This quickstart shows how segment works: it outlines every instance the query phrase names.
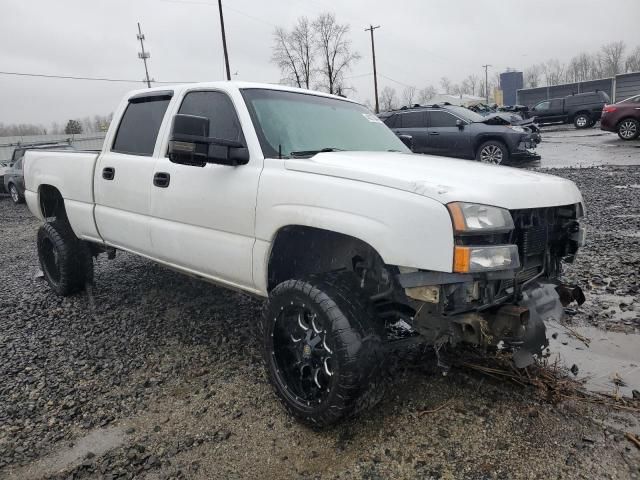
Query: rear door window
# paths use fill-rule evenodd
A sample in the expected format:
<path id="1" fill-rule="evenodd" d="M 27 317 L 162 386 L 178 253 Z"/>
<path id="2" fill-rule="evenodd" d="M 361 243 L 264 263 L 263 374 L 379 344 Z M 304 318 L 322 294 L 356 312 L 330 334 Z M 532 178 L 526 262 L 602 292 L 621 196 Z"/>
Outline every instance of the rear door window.
<path id="1" fill-rule="evenodd" d="M 170 100 L 170 95 L 165 96 L 155 96 L 136 98 L 130 101 L 122 117 L 111 151 L 114 152 L 134 155 L 149 156 L 153 155 L 155 144 L 163 118 Z"/>
<path id="2" fill-rule="evenodd" d="M 421 128 L 426 127 L 426 121 L 424 112 L 409 112 L 400 115 L 402 128 Z"/>
<path id="3" fill-rule="evenodd" d="M 434 110 L 429 112 L 430 121 L 429 122 L 430 127 L 434 128 L 441 127 L 455 127 L 458 119 L 453 115 L 447 112 L 438 110 Z"/>

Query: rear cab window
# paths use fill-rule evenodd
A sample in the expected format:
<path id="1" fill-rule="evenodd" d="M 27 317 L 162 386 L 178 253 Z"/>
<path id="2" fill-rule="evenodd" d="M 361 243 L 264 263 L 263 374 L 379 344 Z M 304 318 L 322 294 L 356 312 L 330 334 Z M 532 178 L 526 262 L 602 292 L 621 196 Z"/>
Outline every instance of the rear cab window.
<path id="1" fill-rule="evenodd" d="M 135 96 L 130 99 L 121 120 L 110 152 L 144 156 L 152 156 L 159 131 L 173 92 L 167 91 L 165 92 L 154 92 L 148 95 Z"/>

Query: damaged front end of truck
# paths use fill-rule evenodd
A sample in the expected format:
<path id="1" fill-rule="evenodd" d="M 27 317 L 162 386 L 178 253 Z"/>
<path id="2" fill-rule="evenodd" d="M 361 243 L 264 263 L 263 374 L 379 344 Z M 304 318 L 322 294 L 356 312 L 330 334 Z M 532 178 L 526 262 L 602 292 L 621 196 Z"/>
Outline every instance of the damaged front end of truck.
<path id="1" fill-rule="evenodd" d="M 401 269 L 397 279 L 404 292 L 406 304 L 414 312 L 409 318 L 412 327 L 427 343 L 438 345 L 449 342 L 454 345 L 461 342 L 513 351 L 514 364 L 521 369 L 545 353 L 548 346 L 545 321 L 561 321 L 565 306 L 572 302 L 584 303 L 584 296 L 579 287 L 559 282 L 563 262 L 573 262 L 577 251 L 584 242 L 584 231 L 579 222 L 584 213 L 582 203 L 557 207 L 510 210 L 481 205 L 456 202 L 447 205 L 452 219 L 455 237 L 453 273 L 448 273 Z"/>

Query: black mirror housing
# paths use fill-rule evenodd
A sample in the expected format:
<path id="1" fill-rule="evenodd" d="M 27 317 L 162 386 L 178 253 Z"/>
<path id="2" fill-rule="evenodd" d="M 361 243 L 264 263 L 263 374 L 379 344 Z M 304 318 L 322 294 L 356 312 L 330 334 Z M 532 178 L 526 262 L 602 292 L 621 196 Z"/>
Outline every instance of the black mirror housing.
<path id="1" fill-rule="evenodd" d="M 248 163 L 249 159 L 249 152 L 247 147 L 240 142 L 209 137 L 209 118 L 191 115 L 177 114 L 174 118 L 172 133 L 169 142 L 168 154 L 170 161 L 181 164 L 199 166 L 203 167 L 208 163 L 236 166 Z"/>
<path id="2" fill-rule="evenodd" d="M 398 135 L 398 137 L 409 149 L 413 151 L 413 138 L 411 135 L 401 134 L 402 135 Z"/>

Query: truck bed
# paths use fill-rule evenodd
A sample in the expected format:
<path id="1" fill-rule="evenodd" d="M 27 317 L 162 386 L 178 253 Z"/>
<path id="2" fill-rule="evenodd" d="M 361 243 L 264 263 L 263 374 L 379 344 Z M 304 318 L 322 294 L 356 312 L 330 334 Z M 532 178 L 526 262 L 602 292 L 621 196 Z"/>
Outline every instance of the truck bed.
<path id="1" fill-rule="evenodd" d="M 96 240 L 100 240 L 93 218 L 94 197 L 93 192 L 93 183 L 94 171 L 99 152 L 89 151 L 50 151 L 32 150 L 25 153 L 24 167 L 25 187 L 25 198 L 31 211 L 43 220 L 43 215 L 38 204 L 38 192 L 42 186 L 47 185 L 55 187 L 61 194 L 64 199 L 66 211 L 71 225 L 76 235 L 81 238 Z"/>

